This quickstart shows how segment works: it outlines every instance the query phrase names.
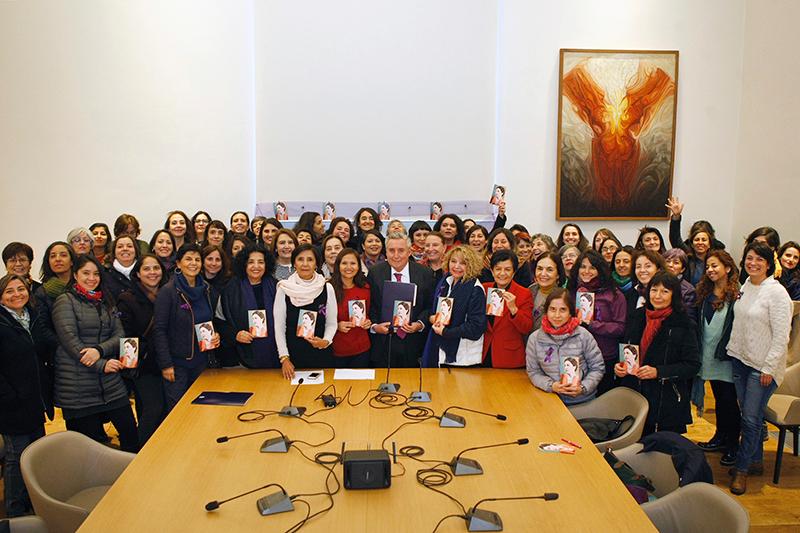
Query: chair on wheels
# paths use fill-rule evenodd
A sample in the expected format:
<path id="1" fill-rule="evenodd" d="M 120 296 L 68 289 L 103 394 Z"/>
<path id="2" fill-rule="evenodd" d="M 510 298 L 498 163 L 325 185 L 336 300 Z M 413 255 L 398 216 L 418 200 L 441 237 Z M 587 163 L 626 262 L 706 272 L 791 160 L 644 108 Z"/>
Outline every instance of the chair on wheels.
<path id="1" fill-rule="evenodd" d="M 711 531 L 723 531 L 727 533 L 748 533 L 750 524 L 749 512 L 737 501 L 715 485 L 702 482 L 695 482 L 681 487 L 654 501 L 642 504 L 641 508 L 661 533 L 707 533 Z"/>
<path id="2" fill-rule="evenodd" d="M 630 429 L 622 435 L 609 441 L 594 443 L 601 453 L 610 448 L 616 450 L 630 445 L 637 442 L 641 437 L 648 412 L 648 404 L 647 399 L 637 392 L 627 387 L 617 387 L 591 401 L 576 405 L 568 406 L 569 410 L 576 419 L 593 418 L 621 419 L 629 415 L 634 416 L 634 422 Z"/>
<path id="3" fill-rule="evenodd" d="M 679 477 L 673 463 L 672 457 L 668 454 L 656 451 L 640 453 L 643 448 L 642 443 L 636 443 L 613 452 L 616 457 L 627 464 L 638 474 L 643 475 L 649 479 L 655 488 L 654 495 L 659 498 L 663 497 L 679 488 Z"/>
<path id="4" fill-rule="evenodd" d="M 800 434 L 800 363 L 796 363 L 786 370 L 784 379 L 780 386 L 771 397 L 765 410 L 765 418 L 767 422 L 777 427 L 779 431 L 778 444 L 773 479 L 773 483 L 778 484 L 781 470 L 783 453 L 787 430 L 792 430 L 794 440 L 793 455 L 798 457 Z"/>
<path id="5" fill-rule="evenodd" d="M 81 524 L 136 455 L 116 450 L 98 443 L 78 432 L 65 431 L 46 436 L 30 444 L 23 452 L 20 460 L 21 470 L 34 510 L 45 522 L 50 533 L 64 533 L 76 531 Z"/>

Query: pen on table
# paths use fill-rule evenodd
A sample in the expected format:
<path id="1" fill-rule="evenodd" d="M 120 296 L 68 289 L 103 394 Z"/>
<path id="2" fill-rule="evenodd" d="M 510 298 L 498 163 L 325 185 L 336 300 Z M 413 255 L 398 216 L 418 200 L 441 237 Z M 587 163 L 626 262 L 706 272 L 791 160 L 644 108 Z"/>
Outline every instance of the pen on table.
<path id="1" fill-rule="evenodd" d="M 578 449 L 582 449 L 582 447 L 578 444 L 570 440 L 563 438 L 561 438 L 562 441 Z"/>

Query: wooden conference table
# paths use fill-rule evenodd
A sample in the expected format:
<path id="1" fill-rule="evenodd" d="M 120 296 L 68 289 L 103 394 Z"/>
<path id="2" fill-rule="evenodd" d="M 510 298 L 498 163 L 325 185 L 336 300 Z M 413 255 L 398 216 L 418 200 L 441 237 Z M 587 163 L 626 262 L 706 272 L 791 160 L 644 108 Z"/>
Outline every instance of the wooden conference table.
<path id="1" fill-rule="evenodd" d="M 330 437 L 330 430 L 291 418 L 271 416 L 262 421 L 246 423 L 236 420 L 240 412 L 256 409 L 277 411 L 287 404 L 294 388 L 275 371 L 233 370 L 206 370 L 82 525 L 80 532 L 284 531 L 305 517 L 307 507 L 297 502 L 294 511 L 262 517 L 256 509 L 256 500 L 278 489 L 272 488 L 229 502 L 212 513 L 203 508 L 208 501 L 225 499 L 272 482 L 282 484 L 289 494 L 322 492 L 327 471 L 302 457 L 293 447 L 288 453 L 260 453 L 261 442 L 277 434 L 254 435 L 219 444 L 215 438 L 276 427 L 291 439 L 319 443 Z M 440 415 L 447 406 L 455 405 L 507 415 L 507 421 L 462 411 L 453 412 L 466 417 L 466 428 L 440 428 L 436 418 L 404 427 L 387 441 L 387 448 L 417 445 L 425 449 L 422 459 L 450 460 L 465 448 L 530 438 L 530 444 L 467 452 L 464 456 L 481 462 L 484 475 L 458 476 L 440 489 L 459 500 L 467 509 L 483 498 L 520 496 L 556 492 L 561 495 L 557 501 L 533 500 L 483 503 L 480 507 L 500 514 L 506 531 L 652 531 L 656 530 L 557 397 L 532 388 L 524 371 L 469 369 L 425 369 L 423 389 L 431 391 L 433 402 L 424 404 Z M 334 498 L 334 508 L 306 523 L 303 532 L 429 532 L 445 515 L 462 513 L 457 504 L 417 483 L 415 471 L 430 466 L 402 456 L 392 468 L 394 476 L 390 488 L 378 490 L 341 490 Z M 320 451 L 339 452 L 343 440 L 349 449 L 380 449 L 382 439 L 407 420 L 401 413 L 403 408 L 373 409 L 366 402 L 354 408 L 346 403 L 311 417 L 309 421 L 326 421 L 336 428 L 336 440 L 318 449 L 298 444 L 309 457 Z M 300 385 L 293 404 L 308 407 L 309 413 L 321 408 L 323 402 L 313 400 L 327 385 L 334 383 L 340 397 L 351 386 L 354 403 L 381 382 L 386 374 L 378 368 L 374 381 L 332 381 L 334 370 L 325 370 L 325 385 Z M 191 401 L 203 390 L 255 392 L 245 407 L 191 405 Z M 418 387 L 418 369 L 392 369 L 391 381 L 401 383 L 400 393 L 408 395 Z M 539 442 L 559 442 L 562 436 L 583 446 L 575 455 L 540 452 Z M 446 520 L 438 531 L 466 531 L 466 521 L 454 518 Z M 314 512 L 328 506 L 327 496 L 306 497 Z M 335 473 L 343 480 L 341 464 L 336 466 Z"/>

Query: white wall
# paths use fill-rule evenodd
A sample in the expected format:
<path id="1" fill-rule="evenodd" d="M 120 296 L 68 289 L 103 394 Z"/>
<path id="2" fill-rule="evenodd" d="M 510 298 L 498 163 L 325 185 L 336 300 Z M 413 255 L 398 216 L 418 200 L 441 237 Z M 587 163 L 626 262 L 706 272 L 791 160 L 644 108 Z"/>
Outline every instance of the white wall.
<path id="1" fill-rule="evenodd" d="M 678 112 L 673 192 L 685 202 L 686 232 L 691 221 L 701 218 L 712 220 L 721 240 L 729 239 L 731 234 L 733 193 L 730 180 L 735 176 L 738 115 L 740 97 L 744 4 L 742 0 L 714 0 L 706 1 L 608 0 L 601 2 L 566 0 L 556 3 L 531 2 L 526 0 L 503 0 L 500 4 L 500 37 L 498 63 L 498 164 L 497 181 L 509 186 L 509 218 L 526 223 L 529 229 L 549 232 L 555 237 L 563 222 L 555 220 L 555 209 L 559 48 L 679 50 Z M 633 242 L 643 221 L 615 222 L 590 221 L 580 224 L 589 239 L 598 227 L 609 227 L 624 241 Z M 655 222 L 666 236 L 668 223 Z"/>
<path id="2" fill-rule="evenodd" d="M 490 197 L 494 163 L 496 20 L 496 0 L 308 0 L 301 2 L 266 0 L 256 2 L 257 193 L 259 201 L 292 200 L 373 201 L 392 200 L 425 201 Z"/>
<path id="3" fill-rule="evenodd" d="M 745 45 L 741 113 L 735 186 L 735 200 L 732 244 L 738 254 L 742 250 L 744 237 L 757 227 L 768 225 L 775 227 L 783 240 L 800 240 L 800 211 L 797 201 L 800 196 L 800 155 L 798 130 L 800 123 L 800 66 L 796 53 L 800 48 L 800 34 L 797 30 L 797 22 L 800 18 L 800 4 L 794 0 L 748 0 L 744 41 Z"/>
<path id="4" fill-rule="evenodd" d="M 104 220 L 110 225 L 121 212 L 135 213 L 143 225 L 143 238 L 148 240 L 170 209 L 209 209 L 214 216 L 227 217 L 234 209 L 254 206 L 252 58 L 252 3 L 247 1 L 167 0 L 130 2 L 123 0 L 84 0 L 73 2 L 0 2 L 0 190 L 1 206 L 0 246 L 14 239 L 31 243 L 37 253 L 36 272 L 45 246 L 53 240 L 65 239 L 70 228 Z"/>

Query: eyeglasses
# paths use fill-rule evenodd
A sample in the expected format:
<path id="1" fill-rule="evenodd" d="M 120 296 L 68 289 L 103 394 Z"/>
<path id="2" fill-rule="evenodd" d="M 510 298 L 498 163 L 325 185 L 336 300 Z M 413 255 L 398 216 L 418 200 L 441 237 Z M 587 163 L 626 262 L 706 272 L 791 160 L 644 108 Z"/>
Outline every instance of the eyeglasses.
<path id="1" fill-rule="evenodd" d="M 91 239 L 87 237 L 76 237 L 69 241 L 73 244 L 77 244 L 84 243 L 89 244 L 87 243 L 92 243 Z"/>
<path id="2" fill-rule="evenodd" d="M 618 250 L 619 249 L 615 246 L 605 246 L 607 247 L 602 247 L 601 250 L 603 252 L 614 252 Z"/>
<path id="3" fill-rule="evenodd" d="M 10 264 L 26 264 L 30 263 L 30 261 L 27 256 L 15 256 L 17 257 L 13 257 L 9 258 L 7 262 Z"/>
<path id="4" fill-rule="evenodd" d="M 565 254 L 561 257 L 564 259 L 570 259 L 574 260 L 578 258 L 578 254 Z"/>

